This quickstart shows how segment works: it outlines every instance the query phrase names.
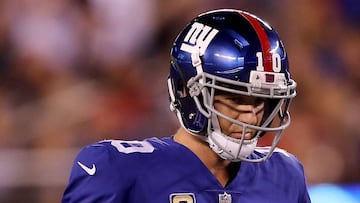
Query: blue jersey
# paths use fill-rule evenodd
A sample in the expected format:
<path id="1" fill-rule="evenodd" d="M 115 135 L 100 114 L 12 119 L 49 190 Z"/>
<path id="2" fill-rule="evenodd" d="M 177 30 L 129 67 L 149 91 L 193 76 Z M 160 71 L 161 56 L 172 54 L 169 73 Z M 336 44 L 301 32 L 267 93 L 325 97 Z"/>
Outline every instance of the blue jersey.
<path id="1" fill-rule="evenodd" d="M 242 162 L 239 170 L 230 183 L 224 187 L 192 151 L 170 138 L 152 138 L 141 141 L 106 140 L 86 147 L 80 152 L 74 162 L 69 182 L 62 199 L 62 203 L 93 203 L 97 202 L 106 203 L 262 203 L 266 202 L 283 203 L 305 203 L 310 202 L 302 166 L 294 156 L 285 152 L 277 150 L 270 159 L 264 162 L 256 163 Z M 253 152 L 252 157 L 263 156 L 266 150 L 262 150 Z"/>

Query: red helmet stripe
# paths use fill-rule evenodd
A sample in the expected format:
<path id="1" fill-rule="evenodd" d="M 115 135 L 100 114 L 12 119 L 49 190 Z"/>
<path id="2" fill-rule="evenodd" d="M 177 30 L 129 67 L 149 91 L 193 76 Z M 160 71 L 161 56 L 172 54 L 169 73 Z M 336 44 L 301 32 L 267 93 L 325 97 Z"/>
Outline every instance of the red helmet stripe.
<path id="1" fill-rule="evenodd" d="M 264 66 L 264 70 L 268 72 L 273 72 L 272 63 L 272 59 L 270 42 L 268 37 L 263 27 L 257 19 L 251 15 L 245 12 L 241 12 L 240 14 L 244 16 L 250 23 L 255 30 L 258 36 L 259 37 L 263 55 Z"/>

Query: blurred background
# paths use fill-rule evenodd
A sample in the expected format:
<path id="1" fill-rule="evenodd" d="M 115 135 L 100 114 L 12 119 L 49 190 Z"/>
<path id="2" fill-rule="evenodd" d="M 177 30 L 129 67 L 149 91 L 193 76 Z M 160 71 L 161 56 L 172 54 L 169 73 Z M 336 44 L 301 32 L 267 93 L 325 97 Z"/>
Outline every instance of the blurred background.
<path id="1" fill-rule="evenodd" d="M 360 140 L 360 2 L 356 0 L 304 0 L 300 1 L 278 0 L 267 1 L 261 0 L 182 0 L 176 1 L 150 0 L 0 0 L 0 203 L 50 203 L 59 202 L 67 182 L 74 157 L 83 146 L 105 139 L 138 139 L 168 136 L 175 132 L 178 126 L 175 116 L 169 110 L 166 80 L 168 69 L 170 47 L 178 32 L 194 17 L 202 12 L 217 8 L 235 8 L 253 12 L 274 26 L 282 38 L 288 53 L 293 77 L 298 83 L 298 95 L 291 106 L 292 124 L 285 133 L 281 146 L 296 155 L 303 162 L 314 202 L 359 202 L 360 195 Z M 348 191 L 352 191 L 355 195 L 350 198 Z"/>

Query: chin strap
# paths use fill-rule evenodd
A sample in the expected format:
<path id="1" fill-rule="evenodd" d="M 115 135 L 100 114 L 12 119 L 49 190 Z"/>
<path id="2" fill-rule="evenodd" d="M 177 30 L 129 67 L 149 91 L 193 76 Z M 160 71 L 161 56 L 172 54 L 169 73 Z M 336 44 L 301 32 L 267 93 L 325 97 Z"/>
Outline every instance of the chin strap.
<path id="1" fill-rule="evenodd" d="M 240 162 L 238 161 L 246 160 L 251 153 L 255 150 L 257 144 L 258 138 L 256 137 L 251 140 L 238 140 L 216 132 L 212 132 L 208 137 L 209 146 L 210 146 L 212 150 L 216 152 L 221 158 L 235 162 Z"/>
<path id="2" fill-rule="evenodd" d="M 202 54 L 200 52 L 200 48 L 198 45 L 197 48 L 196 46 L 191 54 L 192 65 L 196 68 L 197 74 L 199 74 L 203 73 L 202 62 L 200 56 L 202 56 Z"/>

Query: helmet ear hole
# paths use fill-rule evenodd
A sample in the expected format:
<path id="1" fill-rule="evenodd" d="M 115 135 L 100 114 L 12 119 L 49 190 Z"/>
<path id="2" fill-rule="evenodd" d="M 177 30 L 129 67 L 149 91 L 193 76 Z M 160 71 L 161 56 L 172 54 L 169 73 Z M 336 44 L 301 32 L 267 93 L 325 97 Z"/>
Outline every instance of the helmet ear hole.
<path id="1" fill-rule="evenodd" d="M 183 81 L 181 80 L 179 81 L 178 82 L 178 83 L 176 87 L 177 87 L 176 92 L 178 94 L 179 98 L 183 98 L 187 96 L 187 94 L 185 86 Z"/>

